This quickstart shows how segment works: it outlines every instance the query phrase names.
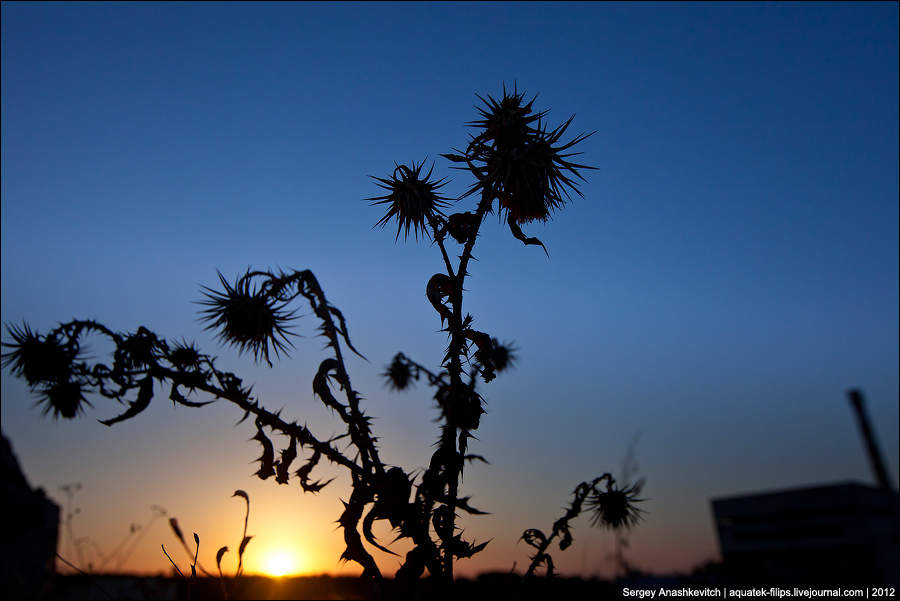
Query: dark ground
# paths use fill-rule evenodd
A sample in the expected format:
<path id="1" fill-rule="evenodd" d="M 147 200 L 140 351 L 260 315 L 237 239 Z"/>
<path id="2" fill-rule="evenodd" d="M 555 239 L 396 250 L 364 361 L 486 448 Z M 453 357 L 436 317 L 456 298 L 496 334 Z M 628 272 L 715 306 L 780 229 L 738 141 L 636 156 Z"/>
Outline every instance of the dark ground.
<path id="1" fill-rule="evenodd" d="M 395 590 L 393 581 L 385 581 L 384 596 L 370 584 L 355 577 L 339 577 L 323 576 L 270 578 L 252 576 L 226 580 L 227 598 L 223 592 L 222 582 L 213 578 L 196 578 L 188 588 L 188 582 L 182 578 L 158 577 L 133 577 L 117 575 L 58 575 L 44 592 L 43 598 L 52 599 L 310 599 L 376 599 L 380 598 L 463 599 L 543 599 L 562 598 L 597 599 L 616 598 L 622 588 L 607 581 L 571 578 L 535 579 L 525 586 L 519 576 L 511 574 L 485 574 L 473 579 L 458 579 L 449 595 L 434 591 L 427 581 L 422 582 L 419 590 L 412 598 L 407 592 Z"/>

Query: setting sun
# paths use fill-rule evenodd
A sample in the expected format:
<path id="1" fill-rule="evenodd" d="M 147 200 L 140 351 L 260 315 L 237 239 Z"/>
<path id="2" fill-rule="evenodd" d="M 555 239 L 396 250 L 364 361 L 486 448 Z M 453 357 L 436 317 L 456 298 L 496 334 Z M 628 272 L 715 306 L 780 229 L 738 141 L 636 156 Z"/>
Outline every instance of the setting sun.
<path id="1" fill-rule="evenodd" d="M 297 554 L 283 550 L 278 550 L 270 553 L 267 558 L 264 565 L 264 572 L 270 576 L 277 577 L 295 573 L 299 571 L 299 563 Z"/>

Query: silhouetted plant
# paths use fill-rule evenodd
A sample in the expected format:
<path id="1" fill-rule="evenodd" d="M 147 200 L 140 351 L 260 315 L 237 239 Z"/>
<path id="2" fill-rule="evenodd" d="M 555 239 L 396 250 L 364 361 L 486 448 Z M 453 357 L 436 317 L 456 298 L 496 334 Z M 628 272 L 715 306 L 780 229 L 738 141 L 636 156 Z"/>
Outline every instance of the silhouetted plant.
<path id="1" fill-rule="evenodd" d="M 73 482 L 58 486 L 59 490 L 66 496 L 64 520 L 66 539 L 66 553 L 78 562 L 76 564 L 57 554 L 62 561 L 80 573 L 85 574 L 102 573 L 112 565 L 113 570 L 118 571 L 129 558 L 155 521 L 167 514 L 166 509 L 158 505 L 150 505 L 151 516 L 145 524 L 131 523 L 126 534 L 112 551 L 106 553 L 95 540 L 89 536 L 77 536 L 74 523 L 76 517 L 82 513 L 81 508 L 75 505 L 75 497 L 82 489 L 81 482 Z M 91 560 L 91 555 L 98 561 Z"/>
<path id="2" fill-rule="evenodd" d="M 193 560 L 191 566 L 191 578 L 187 578 L 166 550 L 164 544 L 160 547 L 178 575 L 187 580 L 189 597 L 191 586 L 197 576 L 198 567 L 208 578 L 214 576 L 198 562 L 200 541 L 198 533 L 192 533 L 196 546 L 193 552 L 189 548 L 179 524 L 177 518 L 173 517 L 169 519 L 170 528 L 189 556 L 193 554 Z M 247 547 L 253 536 L 247 536 L 250 503 L 248 494 L 242 490 L 236 490 L 231 497 L 242 497 L 245 502 L 245 513 L 242 539 L 238 547 L 238 558 L 234 578 L 236 579 L 243 574 L 243 557 Z M 222 570 L 222 559 L 229 550 L 229 546 L 221 546 L 216 553 L 216 565 L 223 598 L 227 599 L 229 595 L 226 580 Z"/>
<path id="3" fill-rule="evenodd" d="M 88 572 L 93 571 L 93 567 L 90 562 L 86 562 L 82 548 L 83 545 L 89 541 L 84 537 L 76 537 L 74 527 L 74 518 L 81 513 L 80 507 L 75 506 L 74 501 L 75 496 L 81 489 L 83 485 L 79 482 L 73 482 L 58 486 L 59 490 L 64 493 L 66 497 L 64 522 L 67 541 L 67 552 L 70 557 L 76 558 L 82 570 Z"/>
<path id="4" fill-rule="evenodd" d="M 191 577 L 187 578 L 166 550 L 164 544 L 161 545 L 162 551 L 173 567 L 175 571 L 181 578 L 187 582 L 187 587 L 186 598 L 191 599 L 191 588 L 197 577 L 196 569 L 198 562 L 200 543 L 199 535 L 194 531 L 193 536 L 195 543 L 195 550 L 193 553 L 193 560 L 190 566 L 191 570 Z M 191 553 L 177 524 L 174 518 L 171 518 L 170 523 L 178 538 L 189 554 Z"/>
<path id="5" fill-rule="evenodd" d="M 565 514 L 555 521 L 549 537 L 542 531 L 534 528 L 525 530 L 520 539 L 536 550 L 524 577 L 530 578 L 542 563 L 545 567 L 547 576 L 553 576 L 555 572 L 553 560 L 548 551 L 554 538 L 559 537 L 559 549 L 565 551 L 574 541 L 570 522 L 580 515 L 585 509 L 591 511 L 591 526 L 619 530 L 632 528 L 639 520 L 642 510 L 635 505 L 642 501 L 638 497 L 643 483 L 632 485 L 618 486 L 614 478 L 607 473 L 591 481 L 578 484 L 573 492 L 573 498 Z"/>
<path id="6" fill-rule="evenodd" d="M 636 456 L 636 449 L 640 434 L 636 434 L 629 443 L 620 473 L 620 481 L 635 482 L 634 486 L 638 491 L 642 490 L 646 483 L 645 477 L 637 477 L 638 467 Z M 626 576 L 634 570 L 632 565 L 625 554 L 630 545 L 629 537 L 630 529 L 622 528 L 615 531 L 615 549 L 612 555 L 615 565 L 615 570 L 619 576 Z"/>
<path id="7" fill-rule="evenodd" d="M 430 238 L 440 252 L 444 270 L 429 277 L 424 294 L 437 313 L 449 343 L 439 368 L 431 370 L 399 352 L 384 373 L 391 388 L 402 391 L 421 379 L 430 387 L 441 413 L 439 440 L 427 466 L 418 476 L 383 462 L 359 393 L 353 388 L 345 363 L 345 348 L 362 357 L 351 342 L 345 317 L 328 299 L 311 271 L 247 271 L 232 283 L 219 273 L 221 289 L 206 288 L 202 317 L 221 341 L 268 363 L 289 351 L 294 302 L 309 304 L 328 352 L 312 381 L 313 393 L 345 423 L 345 433 L 324 439 L 300 424 L 264 407 L 238 375 L 218 369 L 214 358 L 185 342 L 168 342 L 142 326 L 132 333 L 118 333 L 93 320 L 72 320 L 41 336 L 27 325 L 7 327 L 12 340 L 2 362 L 16 375 L 25 379 L 47 412 L 70 419 L 84 410 L 87 392 L 129 403 L 124 413 L 100 422 L 109 426 L 134 417 L 148 407 L 156 390 L 165 385 L 172 402 L 196 408 L 220 398 L 237 405 L 253 422 L 262 451 L 256 476 L 285 484 L 294 478 L 305 492 L 317 492 L 330 482 L 312 478 L 313 471 L 322 459 L 347 469 L 352 485 L 338 520 L 346 546 L 340 558 L 360 564 L 364 577 L 381 580 L 381 572 L 369 549 L 394 553 L 372 535 L 374 522 L 384 520 L 412 545 L 395 576 L 402 585 L 412 587 L 426 571 L 440 584 L 452 584 L 455 560 L 474 556 L 488 544 L 465 540 L 457 523 L 458 512 L 481 514 L 459 490 L 466 461 L 485 460 L 468 449 L 485 411 L 477 381 L 489 382 L 515 364 L 515 348 L 474 327 L 474 318 L 463 310 L 464 284 L 470 259 L 486 215 L 496 210 L 518 241 L 547 249 L 540 240 L 525 235 L 520 227 L 536 220 L 545 221 L 577 193 L 580 170 L 591 168 L 569 160 L 577 153 L 566 152 L 591 134 L 582 134 L 563 144 L 561 140 L 573 118 L 552 130 L 543 125 L 547 111 L 536 112 L 523 93 L 504 89 L 501 99 L 481 98 L 480 118 L 467 124 L 476 130 L 465 149 L 442 155 L 476 180 L 456 202 L 475 195 L 474 207 L 447 215 L 452 200 L 439 194 L 447 180 L 432 178 L 434 165 L 424 173 L 424 162 L 396 166 L 391 176 L 372 178 L 386 193 L 366 199 L 387 208 L 377 225 L 397 224 L 397 235 Z M 618 488 L 608 474 L 580 486 L 571 510 L 542 541 L 538 530 L 525 531 L 538 550 L 535 560 L 553 567 L 545 548 L 555 536 L 562 536 L 563 549 L 572 541 L 567 522 L 587 503 L 594 512 L 596 525 L 620 529 L 635 522 L 634 488 Z M 90 363 L 80 353 L 83 336 L 103 335 L 115 345 L 112 364 Z M 282 435 L 290 442 L 277 453 L 271 435 Z M 336 446 L 338 439 L 348 439 L 350 451 Z M 191 400 L 201 393 L 214 398 L 206 401 Z M 447 250 L 451 240 L 462 249 Z"/>

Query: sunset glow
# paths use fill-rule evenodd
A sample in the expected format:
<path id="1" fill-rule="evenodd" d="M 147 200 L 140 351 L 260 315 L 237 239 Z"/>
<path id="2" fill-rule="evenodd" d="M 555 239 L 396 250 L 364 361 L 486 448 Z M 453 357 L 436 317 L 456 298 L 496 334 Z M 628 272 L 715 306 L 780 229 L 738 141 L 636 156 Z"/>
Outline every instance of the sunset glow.
<path id="1" fill-rule="evenodd" d="M 263 565 L 263 570 L 265 574 L 274 577 L 279 577 L 291 574 L 296 574 L 299 570 L 299 562 L 297 554 L 280 548 L 269 553 Z"/>
<path id="2" fill-rule="evenodd" d="M 0 440 L 21 468 L 23 481 L 59 507 L 38 536 L 12 524 L 28 545 L 44 540 L 59 572 L 122 575 L 221 574 L 229 600 L 259 584 L 261 599 L 376 594 L 351 579 L 363 575 L 453 566 L 452 575 L 506 586 L 528 570 L 543 532 L 556 574 L 608 581 L 634 570 L 660 577 L 718 578 L 725 551 L 712 501 L 845 483 L 900 482 L 900 227 L 900 43 L 898 2 L 572 3 L 454 3 L 2 3 L 0 7 L 0 167 Z M 523 132 L 495 158 L 480 125 L 482 101 L 514 92 L 556 143 Z M 603 511 L 641 479 L 644 520 L 626 533 L 608 530 Z M 387 204 L 382 179 L 400 178 L 413 160 L 438 197 Z M 556 527 L 578 491 L 608 472 L 620 492 L 589 494 L 567 532 Z M 559 171 L 580 187 L 546 205 L 547 195 L 521 194 Z M 567 161 L 588 166 L 580 178 L 546 156 L 578 137 Z M 847 396 L 851 387 L 865 393 L 868 435 Z M 247 273 L 263 274 L 233 294 L 223 293 Z M 869 468 L 877 446 L 885 470 Z"/>

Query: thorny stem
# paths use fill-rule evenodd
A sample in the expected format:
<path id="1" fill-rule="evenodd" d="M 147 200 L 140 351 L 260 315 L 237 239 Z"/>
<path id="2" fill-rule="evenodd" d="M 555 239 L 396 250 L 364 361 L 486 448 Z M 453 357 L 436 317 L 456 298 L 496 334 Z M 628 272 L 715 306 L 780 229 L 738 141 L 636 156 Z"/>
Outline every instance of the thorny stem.
<path id="1" fill-rule="evenodd" d="M 433 386 L 439 386 L 443 384 L 443 375 L 434 374 L 431 370 L 411 359 L 402 353 L 398 353 L 397 357 L 414 367 L 419 371 L 426 374 L 429 379 L 430 384 Z"/>
<path id="2" fill-rule="evenodd" d="M 257 417 L 266 425 L 283 434 L 296 437 L 298 441 L 313 448 L 332 462 L 346 468 L 355 473 L 362 471 L 360 466 L 343 456 L 340 451 L 328 444 L 317 439 L 309 429 L 294 422 L 288 423 L 259 404 L 258 400 L 251 402 L 241 390 L 220 388 L 199 380 L 191 383 L 192 387 L 207 393 L 217 398 L 223 398 L 233 403 L 248 413 Z M 50 332 L 47 337 L 52 337 L 64 332 L 72 340 L 76 339 L 83 330 L 92 331 L 104 334 L 113 340 L 118 347 L 122 341 L 122 336 L 93 320 L 72 320 Z M 156 364 L 149 368 L 150 375 L 160 380 L 166 379 L 177 383 L 181 378 L 181 373 Z M 212 373 L 220 384 L 234 376 L 217 370 L 211 360 L 207 358 L 206 363 Z M 86 371 L 83 375 L 98 384 L 102 379 L 94 373 Z M 124 375 L 130 376 L 142 374 L 144 369 L 137 369 Z"/>
<path id="3" fill-rule="evenodd" d="M 253 414 L 259 427 L 265 426 L 312 448 L 315 454 L 324 455 L 329 461 L 347 468 L 356 482 L 362 482 L 360 489 L 368 504 L 372 499 L 374 480 L 385 471 L 368 428 L 368 421 L 359 408 L 359 397 L 350 384 L 338 338 L 338 331 L 346 338 L 346 327 L 339 312 L 329 305 L 311 272 L 305 271 L 278 278 L 270 274 L 252 272 L 245 277 L 266 276 L 273 296 L 284 296 L 288 285 L 297 283 L 297 291 L 291 298 L 302 294 L 310 303 L 323 324 L 322 329 L 335 353 L 336 377 L 347 397 L 350 414 L 339 412 L 348 424 L 348 433 L 359 452 L 362 465 L 347 457 L 329 442 L 317 439 L 306 426 L 283 420 L 278 413 L 267 410 L 241 386 L 241 380 L 231 373 L 218 371 L 209 356 L 201 356 L 206 372 L 185 372 L 163 366 L 154 358 L 143 365 L 126 369 L 118 365 L 115 372 L 99 364 L 92 369 L 83 362 L 73 366 L 73 375 L 87 379 L 103 396 L 119 399 L 130 390 L 156 380 L 172 382 L 172 401 L 190 406 L 199 405 L 188 401 L 177 390 L 179 386 L 207 393 L 214 397 L 226 399 L 245 411 L 245 418 Z M 49 334 L 48 338 L 67 337 L 64 347 L 75 357 L 79 348 L 78 339 L 83 332 L 94 332 L 108 336 L 120 350 L 126 341 L 125 337 L 92 320 L 76 320 L 60 326 Z M 377 579 L 381 576 L 373 558 L 360 543 L 347 558 L 360 563 L 367 575 Z M 342 515 L 346 536 L 359 538 L 357 529 L 362 507 Z M 152 336 L 155 344 L 160 343 L 151 332 L 142 328 L 137 332 Z M 333 310 L 341 321 L 340 331 L 331 316 Z M 115 388 L 106 388 L 106 381 L 114 383 Z"/>
<path id="4" fill-rule="evenodd" d="M 334 463 L 345 467 L 355 474 L 363 470 L 360 466 L 343 456 L 341 452 L 326 442 L 319 441 L 309 429 L 294 422 L 288 423 L 259 404 L 258 400 L 252 402 L 239 391 L 230 391 L 207 384 L 197 382 L 194 387 L 199 390 L 233 403 L 246 412 L 257 417 L 261 423 L 286 436 L 293 436 L 304 445 L 308 445 Z M 151 374 L 155 377 L 171 379 L 177 376 L 177 372 L 160 366 L 154 366 L 151 370 Z M 221 383 L 223 374 L 213 368 L 213 373 Z"/>
<path id="5" fill-rule="evenodd" d="M 461 377 L 462 369 L 461 356 L 465 341 L 462 323 L 462 295 L 467 266 L 485 214 L 489 209 L 493 201 L 492 188 L 486 188 L 476 212 L 474 230 L 466 241 L 455 277 L 448 263 L 448 275 L 455 280 L 454 290 L 450 296 L 452 307 L 452 316 L 448 324 L 451 336 L 448 354 L 450 359 L 448 369 L 451 391 L 450 402 L 461 402 L 461 392 L 465 386 Z M 463 448 L 457 449 L 457 438 L 456 434 L 459 424 L 452 422 L 450 417 L 457 412 L 448 412 L 448 422 L 442 433 L 441 443 L 447 476 L 449 503 L 449 539 L 452 539 L 455 530 L 456 516 L 455 510 L 458 497 L 459 479 L 462 467 Z M 443 569 L 445 582 L 449 584 L 453 583 L 453 554 L 448 545 L 444 543 Z M 465 440 L 462 433 L 459 440 L 461 447 Z"/>
<path id="6" fill-rule="evenodd" d="M 543 540 L 532 559 L 528 569 L 525 575 L 526 579 L 531 577 L 537 567 L 544 559 L 546 552 L 554 538 L 563 532 L 568 529 L 568 522 L 575 518 L 581 513 L 583 504 L 589 493 L 602 481 L 613 482 L 612 474 L 606 473 L 601 476 L 594 479 L 590 484 L 583 482 L 576 487 L 572 503 L 564 515 L 554 522 L 551 534 Z"/>
<path id="7" fill-rule="evenodd" d="M 326 297 L 314 275 L 308 271 L 297 272 L 276 282 L 280 289 L 292 283 L 298 285 L 298 294 L 305 296 L 310 303 L 316 315 L 323 323 L 323 329 L 330 342 L 338 367 L 338 378 L 347 399 L 350 412 L 350 416 L 337 412 L 348 425 L 348 431 L 354 444 L 360 452 L 364 470 L 370 473 L 383 474 L 384 466 L 380 459 L 376 448 L 371 438 L 360 431 L 360 425 L 365 423 L 365 418 L 359 407 L 359 398 L 350 381 L 349 374 L 346 368 L 339 340 L 336 334 L 337 330 L 331 315 Z M 249 273 L 244 277 L 253 277 L 257 276 L 271 278 L 271 273 L 255 271 Z M 305 282 L 310 289 L 308 294 L 303 292 L 302 286 Z"/>
<path id="8" fill-rule="evenodd" d="M 361 471 L 352 470 L 353 490 L 339 521 L 344 530 L 344 536 L 347 547 L 346 559 L 356 561 L 364 568 L 363 575 L 379 581 L 382 577 L 376 562 L 363 545 L 357 529 L 365 505 L 372 501 L 372 478 L 376 479 L 384 475 L 384 465 L 380 459 L 372 437 L 368 432 L 367 418 L 360 412 L 358 395 L 353 388 L 347 371 L 329 304 L 318 282 L 312 273 L 308 271 L 296 272 L 282 281 L 274 281 L 279 290 L 289 283 L 297 284 L 298 292 L 308 299 L 317 317 L 323 322 L 323 330 L 335 354 L 338 380 L 347 399 L 350 414 L 338 413 L 348 426 L 348 432 L 354 445 L 358 450 L 363 465 Z M 252 272 L 251 274 L 272 277 L 264 272 Z M 304 291 L 303 284 L 307 285 L 309 291 Z M 360 482 L 367 485 L 361 487 Z"/>
<path id="9" fill-rule="evenodd" d="M 371 437 L 362 435 L 358 428 L 366 422 L 359 408 L 359 398 L 356 391 L 352 387 L 340 346 L 335 335 L 333 347 L 338 365 L 339 378 L 351 411 L 349 430 L 354 443 L 360 450 L 364 466 L 370 470 L 374 468 L 375 474 L 383 474 L 384 466 L 380 459 L 374 443 Z M 322 319 L 327 322 L 329 333 L 336 329 L 330 316 L 325 309 L 322 313 Z"/>

